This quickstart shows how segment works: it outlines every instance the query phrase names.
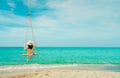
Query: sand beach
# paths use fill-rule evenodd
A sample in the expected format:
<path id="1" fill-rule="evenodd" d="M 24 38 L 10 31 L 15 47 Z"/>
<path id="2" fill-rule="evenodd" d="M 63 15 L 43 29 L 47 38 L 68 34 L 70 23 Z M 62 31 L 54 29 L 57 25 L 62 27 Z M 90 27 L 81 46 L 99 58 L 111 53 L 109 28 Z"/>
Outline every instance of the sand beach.
<path id="1" fill-rule="evenodd" d="M 72 65 L 45 65 L 33 64 L 31 65 L 24 65 L 8 66 L 1 66 L 0 69 L 0 78 L 120 78 L 120 71 L 117 70 L 117 67 L 116 70 L 111 69 L 116 67 L 118 66 L 114 65 L 92 65 L 94 64 L 88 65 L 87 64 L 81 65 L 83 64 L 79 65 L 76 64 Z M 106 68 L 108 67 L 108 69 L 104 69 Z M 109 71 L 109 67 L 111 68 Z M 119 69 L 119 64 L 118 67 Z"/>

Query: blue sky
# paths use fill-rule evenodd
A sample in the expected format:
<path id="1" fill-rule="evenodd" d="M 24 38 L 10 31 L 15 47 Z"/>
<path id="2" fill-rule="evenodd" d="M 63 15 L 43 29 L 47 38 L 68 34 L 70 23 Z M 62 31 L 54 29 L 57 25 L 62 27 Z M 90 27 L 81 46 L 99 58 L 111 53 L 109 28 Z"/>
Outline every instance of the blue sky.
<path id="1" fill-rule="evenodd" d="M 120 8 L 119 10 L 120 4 L 120 0 L 30 0 L 31 2 L 31 14 L 35 37 L 37 44 L 37 46 L 48 47 L 52 47 L 52 46 L 56 47 L 60 46 L 65 47 L 120 47 Z M 0 0 L 0 46 L 23 46 L 25 38 L 26 28 L 27 25 L 28 27 L 27 16 L 27 0 Z M 28 41 L 31 40 L 31 34 L 29 30 L 29 37 Z"/>

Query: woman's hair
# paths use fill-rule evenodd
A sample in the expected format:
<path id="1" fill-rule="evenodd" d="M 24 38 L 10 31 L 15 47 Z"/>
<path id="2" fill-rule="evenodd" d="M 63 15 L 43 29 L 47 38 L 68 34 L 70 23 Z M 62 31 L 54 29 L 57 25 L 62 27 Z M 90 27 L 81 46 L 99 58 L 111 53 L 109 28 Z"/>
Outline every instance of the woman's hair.
<path id="1" fill-rule="evenodd" d="M 33 45 L 28 45 L 28 49 L 32 49 L 33 47 Z"/>

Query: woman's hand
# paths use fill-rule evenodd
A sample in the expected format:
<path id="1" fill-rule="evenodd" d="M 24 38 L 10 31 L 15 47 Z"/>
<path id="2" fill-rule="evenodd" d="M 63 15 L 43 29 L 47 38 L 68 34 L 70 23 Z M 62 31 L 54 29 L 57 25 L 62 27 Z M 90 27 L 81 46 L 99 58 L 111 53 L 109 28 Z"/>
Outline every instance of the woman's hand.
<path id="1" fill-rule="evenodd" d="M 36 44 L 35 46 L 32 48 L 36 48 Z"/>

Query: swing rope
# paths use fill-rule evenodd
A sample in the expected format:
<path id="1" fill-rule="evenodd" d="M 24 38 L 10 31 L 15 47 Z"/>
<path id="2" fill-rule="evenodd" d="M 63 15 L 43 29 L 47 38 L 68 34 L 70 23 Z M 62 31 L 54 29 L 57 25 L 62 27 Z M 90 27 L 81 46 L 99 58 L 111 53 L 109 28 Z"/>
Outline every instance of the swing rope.
<path id="1" fill-rule="evenodd" d="M 32 38 L 35 46 L 36 46 L 36 42 L 34 36 L 34 31 L 33 30 L 31 17 L 30 10 L 30 0 L 28 0 L 28 27 L 26 29 L 26 33 L 25 44 L 27 41 L 28 37 L 28 33 L 29 25 L 32 31 Z"/>

